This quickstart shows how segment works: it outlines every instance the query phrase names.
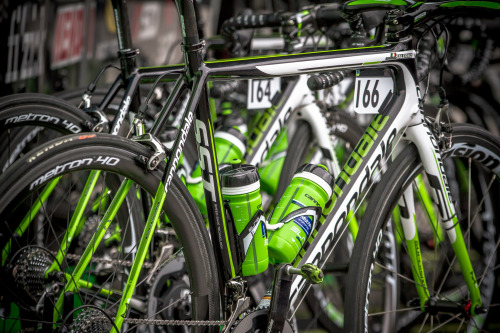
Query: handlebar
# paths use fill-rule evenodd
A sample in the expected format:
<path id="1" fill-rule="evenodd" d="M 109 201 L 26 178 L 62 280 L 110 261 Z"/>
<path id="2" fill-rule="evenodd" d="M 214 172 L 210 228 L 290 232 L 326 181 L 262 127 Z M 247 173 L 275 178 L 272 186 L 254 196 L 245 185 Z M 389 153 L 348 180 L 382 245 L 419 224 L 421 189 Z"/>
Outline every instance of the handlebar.
<path id="1" fill-rule="evenodd" d="M 243 56 L 243 52 L 248 45 L 248 36 L 240 36 L 239 31 L 243 30 L 259 28 L 281 28 L 284 36 L 285 40 L 292 41 L 298 39 L 301 35 L 303 29 L 310 26 L 319 27 L 325 27 L 344 22 L 344 20 L 338 10 L 341 6 L 338 4 L 329 4 L 325 5 L 317 5 L 295 13 L 285 12 L 281 12 L 269 14 L 258 14 L 240 15 L 229 19 L 224 22 L 221 29 L 221 35 L 230 43 L 229 50 L 233 56 Z"/>
<path id="2" fill-rule="evenodd" d="M 221 98 L 226 95 L 235 92 L 244 92 L 244 81 L 238 80 L 234 80 L 236 81 L 230 81 L 214 82 L 213 86 L 210 90 L 210 96 L 216 98 Z"/>
<path id="3" fill-rule="evenodd" d="M 221 34 L 225 37 L 231 36 L 235 31 L 247 29 L 270 27 L 271 28 L 302 24 L 315 24 L 319 27 L 329 26 L 338 23 L 343 22 L 343 18 L 339 12 L 340 5 L 336 4 L 328 4 L 326 5 L 320 5 L 306 9 L 296 13 L 289 13 L 281 12 L 269 14 L 262 14 L 240 15 L 229 19 L 224 22 L 221 29 Z"/>
<path id="4" fill-rule="evenodd" d="M 334 72 L 324 73 L 313 75 L 308 79 L 307 84 L 309 88 L 313 91 L 315 91 L 329 88 L 334 86 L 341 82 L 351 71 L 349 70 L 340 70 Z"/>
<path id="5" fill-rule="evenodd" d="M 249 15 L 240 15 L 229 19 L 224 22 L 221 29 L 221 34 L 225 37 L 230 37 L 235 31 L 249 29 L 265 27 L 277 27 L 281 26 L 282 18 L 283 13 L 274 13 L 272 14 L 261 14 L 257 15 L 253 14 Z"/>

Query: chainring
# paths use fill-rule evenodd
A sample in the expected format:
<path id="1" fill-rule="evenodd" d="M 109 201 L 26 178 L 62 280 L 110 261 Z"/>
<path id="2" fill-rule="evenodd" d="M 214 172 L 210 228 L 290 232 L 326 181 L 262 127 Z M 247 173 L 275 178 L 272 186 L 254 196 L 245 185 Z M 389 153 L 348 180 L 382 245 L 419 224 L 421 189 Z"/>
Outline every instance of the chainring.
<path id="1" fill-rule="evenodd" d="M 151 318 L 167 320 L 189 320 L 192 316 L 191 300 L 189 295 L 190 291 L 186 265 L 183 256 L 173 260 L 156 272 L 152 283 L 148 293 L 148 299 L 147 318 Z M 149 333 L 161 333 L 166 332 L 171 333 L 188 331 L 187 327 L 173 326 L 163 326 L 149 325 Z"/>
<path id="2" fill-rule="evenodd" d="M 244 312 L 239 318 L 232 326 L 230 332 L 237 333 L 262 333 L 266 332 L 268 320 L 269 308 L 265 307 L 263 308 L 257 308 Z M 294 333 L 295 331 L 292 325 L 288 319 L 285 323 L 282 333 Z"/>

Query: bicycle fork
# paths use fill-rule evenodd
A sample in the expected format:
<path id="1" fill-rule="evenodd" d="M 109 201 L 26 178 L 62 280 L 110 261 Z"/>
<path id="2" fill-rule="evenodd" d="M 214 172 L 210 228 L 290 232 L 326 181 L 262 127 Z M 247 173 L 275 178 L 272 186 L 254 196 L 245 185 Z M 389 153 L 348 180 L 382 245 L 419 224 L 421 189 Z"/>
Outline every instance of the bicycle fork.
<path id="1" fill-rule="evenodd" d="M 470 259 L 453 202 L 438 143 L 434 135 L 424 121 L 422 116 L 422 123 L 409 127 L 406 132 L 407 139 L 416 145 L 428 180 L 431 188 L 431 194 L 438 207 L 442 220 L 442 225 L 451 243 L 469 292 L 471 304 L 470 311 L 472 315 L 482 312 L 482 303 L 478 283 L 474 273 Z M 408 186 L 399 202 L 403 231 L 412 266 L 412 271 L 420 301 L 420 306 L 422 311 L 429 307 L 430 295 L 423 266 L 417 230 L 416 213 L 414 203 L 414 195 L 412 186 Z M 438 233 L 438 226 L 432 223 L 435 217 L 431 217 L 432 228 L 434 232 Z"/>

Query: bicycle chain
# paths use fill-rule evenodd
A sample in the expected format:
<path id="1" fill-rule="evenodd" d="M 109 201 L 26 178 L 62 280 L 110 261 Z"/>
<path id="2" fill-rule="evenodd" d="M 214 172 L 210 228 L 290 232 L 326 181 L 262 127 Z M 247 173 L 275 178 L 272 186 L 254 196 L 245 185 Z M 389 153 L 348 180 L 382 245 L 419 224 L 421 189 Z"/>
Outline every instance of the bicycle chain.
<path id="1" fill-rule="evenodd" d="M 204 321 L 202 320 L 171 320 L 153 319 L 131 318 L 123 318 L 124 322 L 135 325 L 143 325 L 166 326 L 225 326 L 229 321 L 213 320 Z M 96 262 L 103 263 L 112 263 L 120 260 L 113 260 L 102 258 L 95 258 Z M 103 316 L 96 316 L 91 318 L 94 321 L 108 321 L 109 319 Z M 82 257 L 79 255 L 71 254 L 67 254 L 66 258 L 78 260 Z M 121 261 L 121 265 L 128 265 L 132 266 L 132 261 Z M 153 263 L 144 263 L 144 267 L 153 267 Z M 186 298 L 191 295 L 191 293 L 183 297 Z M 112 320 L 115 321 L 117 317 L 112 317 Z M 181 297 L 178 301 L 182 300 Z"/>
<path id="2" fill-rule="evenodd" d="M 207 320 L 208 321 L 198 320 L 172 320 L 152 319 L 130 318 L 122 318 L 125 323 L 136 325 L 144 325 L 167 326 L 223 326 L 227 324 L 227 321 Z M 108 321 L 109 319 L 103 316 L 97 316 L 92 318 L 93 321 Z M 113 317 L 111 318 L 113 321 L 117 318 Z"/>
<path id="3" fill-rule="evenodd" d="M 195 320 L 172 320 L 150 319 L 126 318 L 123 321 L 132 324 L 141 324 L 163 326 L 223 326 L 227 324 L 227 321 L 207 320 L 209 321 Z"/>

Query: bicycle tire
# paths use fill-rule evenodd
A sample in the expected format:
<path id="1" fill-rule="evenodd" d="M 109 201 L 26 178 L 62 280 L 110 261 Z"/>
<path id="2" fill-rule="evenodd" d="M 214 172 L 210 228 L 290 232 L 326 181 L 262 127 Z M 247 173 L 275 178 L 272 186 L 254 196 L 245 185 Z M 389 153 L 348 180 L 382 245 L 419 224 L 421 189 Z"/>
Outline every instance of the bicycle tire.
<path id="1" fill-rule="evenodd" d="M 18 126 L 33 125 L 37 126 L 41 123 L 47 124 L 45 125 L 61 132 L 78 133 L 89 129 L 88 125 L 85 125 L 85 121 L 92 121 L 92 117 L 74 106 L 60 99 L 50 95 L 31 93 L 24 93 L 7 96 L 0 99 L 0 128 L 3 130 Z M 29 114 L 35 112 L 38 116 L 34 116 L 30 117 Z"/>
<path id="2" fill-rule="evenodd" d="M 80 135 L 70 135 L 49 142 L 19 160 L 1 176 L 0 192 L 3 199 L 0 205 L 0 213 L 2 230 L 2 250 L 6 242 L 6 231 L 12 229 L 13 217 L 12 208 L 21 207 L 19 199 L 26 196 L 26 189 L 35 191 L 49 181 L 62 175 L 66 177 L 79 176 L 78 173 L 90 170 L 100 170 L 104 173 L 113 173 L 131 180 L 151 195 L 155 193 L 160 183 L 165 167 L 164 161 L 154 171 L 147 171 L 141 160 L 149 158 L 153 153 L 146 147 L 117 136 L 91 133 Z M 189 287 L 191 292 L 192 312 L 197 320 L 218 320 L 220 315 L 220 304 L 215 260 L 206 227 L 191 197 L 179 178 L 174 176 L 162 210 L 166 213 L 180 243 L 190 282 Z M 114 158 L 115 165 L 102 164 L 105 157 Z M 53 171 L 66 165 L 61 172 Z M 74 161 L 88 161 L 82 164 Z M 6 265 L 1 270 L 5 273 Z M 7 215 L 10 219 L 6 220 Z"/>
<path id="3" fill-rule="evenodd" d="M 366 219 L 362 224 L 355 243 L 348 275 L 349 282 L 346 292 L 346 331 L 354 332 L 371 331 L 394 332 L 399 329 L 411 329 L 411 325 L 421 329 L 433 329 L 437 331 L 451 320 L 454 330 L 465 329 L 464 324 L 467 318 L 458 313 L 429 315 L 417 305 L 413 308 L 405 304 L 400 304 L 403 297 L 408 298 L 410 287 L 416 284 L 411 275 L 404 277 L 409 269 L 406 265 L 404 251 L 398 251 L 396 260 L 392 259 L 392 268 L 383 261 L 385 257 L 389 257 L 391 250 L 389 245 L 397 237 L 391 229 L 398 230 L 392 224 L 394 210 L 405 188 L 411 185 L 422 168 L 415 145 L 408 145 L 390 166 L 375 190 L 365 213 Z M 472 163 L 467 167 L 471 181 L 459 180 L 473 194 L 479 204 L 470 228 L 464 230 L 461 222 L 463 235 L 472 235 L 468 244 L 476 275 L 480 285 L 484 304 L 487 308 L 493 294 L 494 283 L 491 283 L 491 274 L 498 274 L 488 269 L 497 262 L 497 256 L 492 254 L 488 257 L 488 246 L 495 248 L 495 240 L 491 232 L 491 227 L 498 223 L 498 208 L 493 204 L 489 209 L 486 205 L 496 202 L 498 191 L 497 176 L 500 157 L 500 140 L 484 129 L 466 124 L 455 124 L 452 129 L 451 148 L 445 150 L 443 156 L 447 162 L 452 156 L 455 163 L 449 163 L 457 166 L 463 156 Z M 421 254 L 427 274 L 434 274 L 432 279 L 438 287 L 429 286 L 431 296 L 451 302 L 452 291 L 456 293 L 462 290 L 464 282 L 460 273 L 454 272 L 453 261 L 447 255 L 454 255 L 452 251 L 448 251 L 448 241 L 439 246 L 439 258 L 432 257 L 432 251 L 437 252 L 437 240 L 434 236 L 433 242 L 420 245 L 430 250 Z M 426 213 L 423 209 L 415 220 L 419 227 L 419 235 L 425 232 L 420 219 L 427 219 Z M 473 183 L 483 175 L 487 175 L 488 186 Z M 454 307 L 466 302 L 466 294 L 463 299 L 453 300 Z M 459 207 L 470 215 L 466 203 L 460 202 Z M 467 325 L 478 325 L 474 317 Z M 457 281 L 446 279 L 450 276 L 462 278 Z M 390 297 L 395 304 L 382 303 Z M 490 210 L 483 214 L 478 212 L 485 207 Z M 479 224 L 475 222 L 478 215 L 483 219 Z M 479 192 L 483 188 L 487 190 L 487 195 Z M 481 284 L 480 276 L 488 278 Z M 386 288 L 388 283 L 398 288 Z M 384 293 L 389 289 L 393 289 L 392 294 Z M 408 313 L 415 313 L 408 321 Z M 488 258 L 482 263 L 481 255 Z M 453 316 L 457 316 L 459 323 L 453 320 Z M 454 198 L 459 195 L 452 190 Z M 430 309 L 427 303 L 424 309 Z"/>
<path id="4" fill-rule="evenodd" d="M 0 165 L 2 172 L 15 160 L 24 154 L 31 148 L 58 136 L 67 134 L 78 133 L 89 130 L 94 121 L 90 115 L 79 109 L 55 97 L 43 94 L 26 93 L 0 97 L 0 142 L 2 142 L 2 151 L 0 155 Z M 42 129 L 51 129 L 45 131 L 37 130 L 37 128 Z"/>

